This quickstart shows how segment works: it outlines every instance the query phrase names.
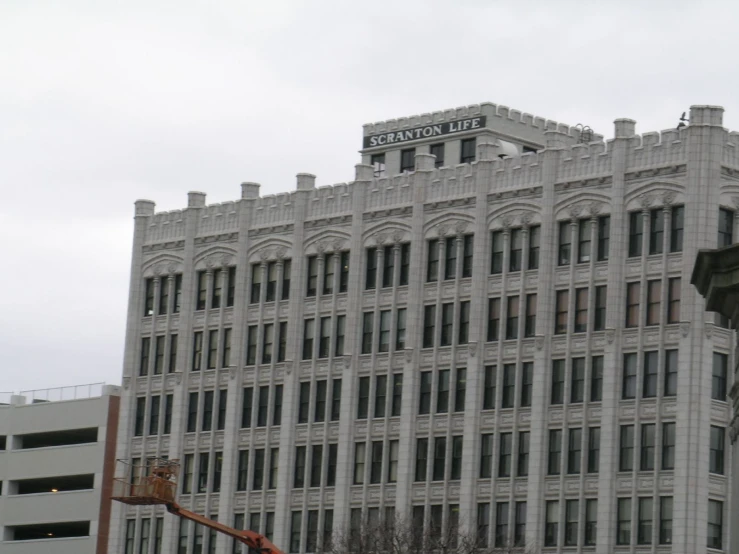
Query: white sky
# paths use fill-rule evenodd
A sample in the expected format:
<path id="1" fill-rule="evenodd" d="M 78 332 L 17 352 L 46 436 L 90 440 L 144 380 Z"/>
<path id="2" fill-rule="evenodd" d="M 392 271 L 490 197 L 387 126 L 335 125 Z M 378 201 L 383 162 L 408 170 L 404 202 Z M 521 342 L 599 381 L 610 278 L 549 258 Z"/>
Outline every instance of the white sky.
<path id="1" fill-rule="evenodd" d="M 615 117 L 633 117 L 639 133 L 670 128 L 691 104 L 717 104 L 726 107 L 725 126 L 739 128 L 736 61 L 738 1 L 687 1 L 445 0 L 302 1 L 79 1 L 5 0 L 0 3 L 0 191 L 0 392 L 102 381 L 120 383 L 134 199 L 150 198 L 160 211 L 185 207 L 187 190 L 206 191 L 209 203 L 238 199 L 240 181 L 260 181 L 263 195 L 293 189 L 297 172 L 316 173 L 319 186 L 352 180 L 364 123 L 487 101 L 570 124 L 583 123 L 610 138 Z"/>

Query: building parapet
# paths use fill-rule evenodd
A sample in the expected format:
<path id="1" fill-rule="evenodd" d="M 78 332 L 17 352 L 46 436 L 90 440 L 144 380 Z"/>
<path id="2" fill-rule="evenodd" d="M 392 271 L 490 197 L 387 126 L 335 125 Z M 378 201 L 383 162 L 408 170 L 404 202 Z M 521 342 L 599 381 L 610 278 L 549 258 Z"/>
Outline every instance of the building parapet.
<path id="1" fill-rule="evenodd" d="M 18 405 L 77 400 L 96 398 L 108 395 L 116 395 L 120 394 L 120 387 L 112 385 L 107 385 L 103 382 L 87 384 L 19 391 L 18 393 L 0 393 L 0 404 L 5 404 Z M 9 395 L 8 402 L 4 401 L 4 395 Z"/>

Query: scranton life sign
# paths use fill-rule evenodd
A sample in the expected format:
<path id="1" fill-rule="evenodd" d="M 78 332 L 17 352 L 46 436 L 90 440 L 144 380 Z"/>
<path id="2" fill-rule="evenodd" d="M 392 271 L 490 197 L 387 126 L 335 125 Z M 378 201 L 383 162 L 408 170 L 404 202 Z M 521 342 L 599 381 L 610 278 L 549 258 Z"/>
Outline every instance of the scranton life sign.
<path id="1" fill-rule="evenodd" d="M 481 128 L 485 126 L 486 116 L 479 116 L 473 118 L 428 125 L 412 129 L 402 130 L 364 137 L 364 148 L 368 148 L 400 143 L 419 139 L 436 137 Z"/>

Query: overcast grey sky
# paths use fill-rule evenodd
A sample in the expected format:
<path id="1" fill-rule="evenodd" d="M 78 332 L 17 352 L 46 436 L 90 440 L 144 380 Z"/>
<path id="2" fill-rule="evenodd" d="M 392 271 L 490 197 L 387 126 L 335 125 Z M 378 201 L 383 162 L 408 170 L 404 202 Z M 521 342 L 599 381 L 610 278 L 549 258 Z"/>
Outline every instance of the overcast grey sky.
<path id="1" fill-rule="evenodd" d="M 636 118 L 638 133 L 674 127 L 681 112 L 693 104 L 722 104 L 726 109 L 725 126 L 739 129 L 739 80 L 736 69 L 738 3 L 729 1 L 533 1 L 501 2 L 493 0 L 253 1 L 53 1 L 5 0 L 0 3 L 0 226 L 1 245 L 0 392 L 102 381 L 120 383 L 134 199 L 150 198 L 160 211 L 184 207 L 188 190 L 206 191 L 209 203 L 239 198 L 241 181 L 260 181 L 263 195 L 293 189 L 296 172 L 316 173 L 319 186 L 352 180 L 363 123 L 488 101 L 570 124 L 584 123 L 610 138 L 615 117 Z"/>

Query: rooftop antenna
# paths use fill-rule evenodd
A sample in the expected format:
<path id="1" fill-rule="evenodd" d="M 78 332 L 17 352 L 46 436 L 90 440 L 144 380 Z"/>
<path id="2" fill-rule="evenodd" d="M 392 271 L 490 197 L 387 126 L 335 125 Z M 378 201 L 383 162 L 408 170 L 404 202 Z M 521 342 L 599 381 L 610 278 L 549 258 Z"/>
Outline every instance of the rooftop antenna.
<path id="1" fill-rule="evenodd" d="M 686 127 L 686 122 L 690 123 L 688 118 L 686 118 L 686 112 L 683 112 L 679 120 L 679 122 L 677 126 L 677 130 L 679 130 L 684 127 Z"/>
<path id="2" fill-rule="evenodd" d="M 592 141 L 593 135 L 593 130 L 588 126 L 579 123 L 574 127 L 580 131 L 580 134 L 578 139 L 578 143 L 582 144 L 586 144 Z"/>

